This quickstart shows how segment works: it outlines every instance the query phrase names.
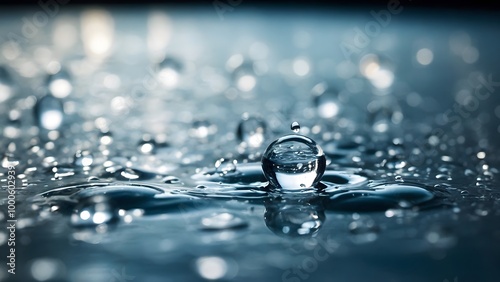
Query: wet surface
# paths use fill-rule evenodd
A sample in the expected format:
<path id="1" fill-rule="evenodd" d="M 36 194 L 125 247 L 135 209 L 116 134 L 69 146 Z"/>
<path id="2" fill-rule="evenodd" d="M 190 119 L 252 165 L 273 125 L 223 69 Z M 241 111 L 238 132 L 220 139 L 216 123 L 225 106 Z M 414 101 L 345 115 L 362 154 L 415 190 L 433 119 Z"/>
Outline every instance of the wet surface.
<path id="1" fill-rule="evenodd" d="M 498 153 L 500 111 L 498 94 L 474 96 L 475 90 L 498 92 L 498 74 L 499 25 L 480 20 L 456 26 L 445 20 L 436 20 L 437 29 L 429 30 L 417 27 L 418 12 L 396 19 L 358 55 L 346 60 L 341 51 L 354 26 L 366 23 L 342 14 L 337 18 L 320 13 L 306 17 L 302 25 L 287 26 L 296 14 L 282 15 L 274 19 L 270 12 L 260 15 L 247 11 L 219 22 L 215 11 L 160 13 L 88 10 L 58 16 L 30 42 L 17 45 L 3 42 L 0 82 L 2 181 L 14 170 L 16 177 L 16 276 L 8 275 L 6 263 L 1 265 L 0 281 L 295 281 L 496 281 L 500 256 Z M 63 29 L 75 30 L 82 38 L 69 47 L 56 37 L 69 35 Z M 5 186 L 1 191 L 1 220 L 8 220 L 8 192 Z M 2 259 L 8 254 L 8 230 L 0 230 Z M 228 46 L 223 39 L 228 31 L 235 36 Z M 128 32 L 126 24 L 142 23 Z M 169 41 L 168 49 L 154 38 Z M 140 40 L 148 30 L 148 45 Z M 95 42 L 95 35 L 112 39 Z M 0 22 L 14 21 L 13 14 Z M 278 26 L 265 26 L 276 20 Z"/>

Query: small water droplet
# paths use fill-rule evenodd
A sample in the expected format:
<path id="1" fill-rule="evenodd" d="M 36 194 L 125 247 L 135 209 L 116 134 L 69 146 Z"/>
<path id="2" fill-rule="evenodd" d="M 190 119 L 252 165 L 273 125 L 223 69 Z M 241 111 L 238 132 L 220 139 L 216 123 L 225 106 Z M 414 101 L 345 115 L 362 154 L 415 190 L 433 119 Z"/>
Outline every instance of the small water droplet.
<path id="1" fill-rule="evenodd" d="M 60 70 L 58 73 L 54 74 L 48 76 L 47 81 L 47 86 L 49 90 L 49 91 L 54 97 L 59 98 L 64 98 L 66 97 L 72 92 L 73 88 L 71 81 L 71 79 L 69 73 L 65 70 Z"/>
<path id="2" fill-rule="evenodd" d="M 217 172 L 221 173 L 222 174 L 227 174 L 231 172 L 235 172 L 237 168 L 236 163 L 237 165 L 237 161 L 235 160 L 227 160 L 223 158 L 221 158 L 216 161 L 214 165 Z"/>
<path id="3" fill-rule="evenodd" d="M 193 137 L 203 140 L 205 140 L 210 136 L 216 133 L 217 131 L 217 126 L 211 123 L 210 121 L 206 120 L 198 120 L 194 121 L 190 130 L 190 135 Z"/>
<path id="4" fill-rule="evenodd" d="M 338 97 L 338 92 L 330 87 L 324 82 L 316 85 L 312 88 L 313 101 L 319 116 L 326 119 L 336 117 L 339 113 L 341 109 L 340 104 Z"/>
<path id="5" fill-rule="evenodd" d="M 312 236 L 318 232 L 322 226 L 325 219 L 325 215 L 323 210 L 319 206 L 315 205 L 301 203 L 291 199 L 285 199 L 281 200 L 275 200 L 269 204 L 266 205 L 266 211 L 264 217 L 266 225 L 272 232 L 280 236 L 291 237 Z"/>
<path id="6" fill-rule="evenodd" d="M 291 129 L 294 133 L 298 134 L 296 133 L 299 133 L 300 129 L 300 124 L 298 122 L 294 121 L 294 123 L 293 121 L 291 125 Z"/>
<path id="7" fill-rule="evenodd" d="M 49 94 L 38 100 L 34 108 L 34 113 L 37 124 L 40 128 L 47 130 L 56 130 L 60 128 L 64 120 L 64 116 L 63 105 L 61 101 L 57 98 Z"/>
<path id="8" fill-rule="evenodd" d="M 308 188 L 314 187 L 320 180 L 325 171 L 326 165 L 326 158 L 320 146 L 316 144 L 313 140 L 307 137 L 299 135 L 287 135 L 276 140 L 267 148 L 262 158 L 262 166 L 264 173 L 270 184 L 277 188 L 290 189 L 296 189 L 300 188 L 301 184 Z"/>

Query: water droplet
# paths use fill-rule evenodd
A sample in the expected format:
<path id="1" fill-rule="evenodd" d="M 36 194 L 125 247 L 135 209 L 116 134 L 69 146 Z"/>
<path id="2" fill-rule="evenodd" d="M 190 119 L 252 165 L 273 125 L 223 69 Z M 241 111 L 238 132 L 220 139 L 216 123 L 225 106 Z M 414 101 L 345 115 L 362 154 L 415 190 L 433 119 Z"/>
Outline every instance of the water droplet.
<path id="1" fill-rule="evenodd" d="M 66 97 L 72 92 L 73 88 L 71 81 L 71 79 L 69 74 L 66 70 L 62 70 L 55 74 L 53 74 L 48 76 L 47 81 L 47 86 L 49 90 L 49 91 L 54 97 L 59 98 L 64 98 Z"/>
<path id="2" fill-rule="evenodd" d="M 178 178 L 174 176 L 167 176 L 163 178 L 162 181 L 163 182 L 167 184 L 176 184 L 180 183 L 180 182 L 179 178 Z"/>
<path id="3" fill-rule="evenodd" d="M 237 137 L 240 142 L 246 146 L 253 148 L 257 148 L 261 146 L 265 140 L 266 130 L 266 125 L 265 121 L 259 118 L 255 117 L 243 117 L 238 126 L 237 131 Z"/>
<path id="4" fill-rule="evenodd" d="M 138 145 L 138 151 L 144 154 L 154 154 L 156 150 L 157 145 L 155 141 L 149 134 L 145 134 L 139 142 Z"/>
<path id="5" fill-rule="evenodd" d="M 326 119 L 335 117 L 339 114 L 340 110 L 340 103 L 338 97 L 338 92 L 330 87 L 324 82 L 316 85 L 312 88 L 313 101 L 316 108 L 319 116 Z"/>
<path id="6" fill-rule="evenodd" d="M 167 57 L 159 64 L 158 69 L 158 79 L 162 85 L 168 88 L 173 88 L 177 86 L 179 82 L 180 76 L 182 69 L 182 64 L 176 59 L 169 57 Z"/>
<path id="7" fill-rule="evenodd" d="M 388 131 L 394 124 L 398 124 L 403 120 L 403 115 L 398 105 L 392 103 L 379 101 L 375 100 L 368 105 L 368 110 L 370 114 L 369 118 L 372 129 L 376 132 L 383 133 Z"/>
<path id="8" fill-rule="evenodd" d="M 63 105 L 61 101 L 57 98 L 49 94 L 38 100 L 34 108 L 34 112 L 35 118 L 39 127 L 46 130 L 55 130 L 59 129 L 63 122 L 64 118 Z"/>
<path id="9" fill-rule="evenodd" d="M 386 184 L 375 186 L 373 190 L 357 189 L 346 191 L 338 190 L 330 199 L 327 204 L 328 210 L 351 212 L 363 212 L 384 211 L 395 208 L 401 208 L 401 204 L 405 204 L 407 208 L 417 205 L 423 204 L 433 199 L 434 195 L 429 191 L 423 188 L 409 184 Z"/>
<path id="10" fill-rule="evenodd" d="M 92 154 L 90 151 L 84 150 L 79 150 L 75 153 L 74 157 L 73 162 L 74 165 L 84 167 L 88 167 L 92 165 L 94 159 Z"/>
<path id="11" fill-rule="evenodd" d="M 385 57 L 373 54 L 367 54 L 361 58 L 360 63 L 360 70 L 363 75 L 369 80 L 374 87 L 380 90 L 384 90 L 390 88 L 393 84 L 395 78 L 393 65 L 389 59 Z"/>
<path id="12" fill-rule="evenodd" d="M 0 103 L 5 101 L 11 97 L 13 93 L 13 82 L 10 74 L 6 68 L 2 66 L 0 66 Z"/>
<path id="13" fill-rule="evenodd" d="M 106 131 L 101 131 L 99 134 L 99 140 L 101 144 L 105 145 L 109 145 L 113 143 L 113 134 L 108 130 L 104 130 Z"/>
<path id="14" fill-rule="evenodd" d="M 294 121 L 295 122 L 292 122 L 291 126 L 291 130 L 295 133 L 299 133 L 300 129 L 300 124 L 298 122 Z"/>
<path id="15" fill-rule="evenodd" d="M 247 222 L 241 218 L 227 212 L 219 213 L 208 217 L 204 217 L 201 221 L 201 229 L 206 230 L 218 230 L 237 229 L 244 228 L 248 226 Z"/>
<path id="16" fill-rule="evenodd" d="M 216 133 L 217 129 L 217 127 L 209 121 L 207 120 L 197 120 L 195 121 L 194 121 L 190 130 L 190 135 L 193 137 L 203 140 Z"/>
<path id="17" fill-rule="evenodd" d="M 277 188 L 290 189 L 299 189 L 303 186 L 307 188 L 314 187 L 320 180 L 326 168 L 326 158 L 320 146 L 316 144 L 313 140 L 305 136 L 297 135 L 287 135 L 276 140 L 267 148 L 262 158 L 262 166 L 264 173 L 270 184 Z M 302 164 L 299 170 L 298 165 L 299 163 Z"/>
<path id="18" fill-rule="evenodd" d="M 71 223 L 76 227 L 90 227 L 102 224 L 106 224 L 114 222 L 118 220 L 118 215 L 108 201 L 107 198 L 101 195 L 97 195 L 89 198 L 78 205 L 75 209 L 71 217 Z"/>

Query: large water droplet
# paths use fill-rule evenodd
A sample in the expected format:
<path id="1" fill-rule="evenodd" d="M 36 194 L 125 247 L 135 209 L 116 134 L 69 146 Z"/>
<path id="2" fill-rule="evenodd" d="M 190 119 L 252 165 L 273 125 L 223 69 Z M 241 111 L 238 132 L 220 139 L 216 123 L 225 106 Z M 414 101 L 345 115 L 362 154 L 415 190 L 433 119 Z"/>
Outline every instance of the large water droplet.
<path id="1" fill-rule="evenodd" d="M 35 119 L 39 127 L 46 130 L 55 130 L 59 129 L 62 124 L 64 120 L 63 104 L 59 99 L 49 94 L 41 98 L 35 105 L 34 110 Z"/>
<path id="2" fill-rule="evenodd" d="M 237 129 L 237 137 L 240 142 L 246 146 L 253 148 L 257 148 L 261 146 L 265 139 L 266 129 L 266 123 L 261 119 L 256 117 L 252 117 L 244 116 L 240 122 Z"/>
<path id="3" fill-rule="evenodd" d="M 313 140 L 305 136 L 297 135 L 288 135 L 278 139 L 269 145 L 262 158 L 262 166 L 265 176 L 274 187 L 286 189 L 297 189 L 314 187 L 320 180 L 326 168 L 326 158 L 320 146 L 316 144 Z"/>
<path id="4" fill-rule="evenodd" d="M 64 70 L 62 70 L 57 73 L 52 75 L 49 75 L 47 79 L 47 86 L 50 92 L 54 97 L 59 98 L 64 98 L 66 97 L 72 92 L 73 88 L 70 76 L 68 72 Z"/>
<path id="5" fill-rule="evenodd" d="M 331 118 L 335 117 L 339 114 L 340 110 L 340 104 L 338 98 L 338 92 L 327 85 L 327 84 L 323 82 L 316 85 L 312 88 L 313 101 L 316 108 L 319 116 L 323 118 Z"/>
<path id="6" fill-rule="evenodd" d="M 176 87 L 179 81 L 180 75 L 182 68 L 182 64 L 178 60 L 173 58 L 167 57 L 159 64 L 158 69 L 158 79 L 164 86 L 168 88 L 172 88 Z"/>

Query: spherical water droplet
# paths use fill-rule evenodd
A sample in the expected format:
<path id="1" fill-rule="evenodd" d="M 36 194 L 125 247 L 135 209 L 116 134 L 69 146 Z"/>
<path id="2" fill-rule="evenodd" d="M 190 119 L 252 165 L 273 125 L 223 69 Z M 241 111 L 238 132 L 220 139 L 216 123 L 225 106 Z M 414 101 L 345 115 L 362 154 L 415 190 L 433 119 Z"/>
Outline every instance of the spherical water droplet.
<path id="1" fill-rule="evenodd" d="M 74 226 L 79 227 L 83 227 L 96 226 L 96 225 L 112 223 L 118 219 L 118 216 L 116 212 L 104 196 L 100 195 L 89 198 L 83 202 L 78 205 L 75 209 L 71 217 L 71 222 Z"/>
<path id="2" fill-rule="evenodd" d="M 295 122 L 292 122 L 291 126 L 291 130 L 295 133 L 299 133 L 300 129 L 300 124 L 298 122 L 294 121 Z"/>
<path id="3" fill-rule="evenodd" d="M 93 156 L 91 152 L 86 150 L 78 150 L 75 154 L 73 161 L 73 164 L 77 166 L 86 167 L 91 166 L 93 162 Z"/>
<path id="4" fill-rule="evenodd" d="M 173 58 L 167 57 L 159 64 L 158 69 L 158 79 L 164 86 L 168 88 L 172 88 L 176 87 L 179 81 L 180 75 L 182 68 L 182 64 L 178 60 Z"/>
<path id="5" fill-rule="evenodd" d="M 316 108 L 319 116 L 323 118 L 334 118 L 339 114 L 340 110 L 340 103 L 338 99 L 338 92 L 330 87 L 325 83 L 320 83 L 312 88 L 313 101 Z"/>
<path id="6" fill-rule="evenodd" d="M 138 145 L 138 151 L 144 154 L 154 154 L 156 150 L 157 144 L 153 138 L 150 135 L 146 134 L 145 134 L 139 142 Z"/>
<path id="7" fill-rule="evenodd" d="M 112 135 L 111 131 L 104 131 L 99 133 L 100 138 L 99 136 L 100 143 L 104 145 L 109 145 L 113 143 L 113 133 Z"/>
<path id="8" fill-rule="evenodd" d="M 391 87 L 393 83 L 395 78 L 394 73 L 394 69 L 393 65 L 389 59 L 382 56 L 377 55 L 373 54 L 368 54 L 363 57 L 360 61 L 360 70 L 363 75 L 368 79 L 375 88 L 383 90 Z"/>
<path id="9" fill-rule="evenodd" d="M 0 103 L 7 100 L 8 99 L 12 96 L 13 92 L 13 81 L 7 69 L 2 66 L 0 66 Z"/>
<path id="10" fill-rule="evenodd" d="M 266 211 L 264 217 L 266 225 L 272 232 L 280 236 L 293 237 L 307 236 L 308 237 L 312 236 L 318 232 L 322 226 L 325 219 L 325 213 L 318 206 L 312 205 L 294 203 L 292 204 L 287 204 L 285 200 L 283 203 L 273 204 L 266 207 Z"/>
<path id="11" fill-rule="evenodd" d="M 367 243 L 375 241 L 378 237 L 378 232 L 379 234 L 380 228 L 372 221 L 370 220 L 365 222 L 363 221 L 354 221 L 349 224 L 348 228 L 351 235 L 351 240 L 355 243 L 360 244 Z"/>
<path id="12" fill-rule="evenodd" d="M 311 139 L 307 137 L 299 135 L 288 135 L 278 139 L 269 145 L 262 158 L 262 166 L 264 173 L 270 184 L 277 188 L 290 189 L 310 188 L 315 186 L 320 180 L 326 168 L 326 158 L 321 148 Z M 300 169 L 298 165 L 301 164 Z"/>
<path id="13" fill-rule="evenodd" d="M 252 63 L 242 63 L 240 66 L 236 67 L 233 71 L 233 78 L 235 85 L 239 90 L 244 92 L 248 92 L 254 89 L 257 83 L 257 78 Z"/>
<path id="14" fill-rule="evenodd" d="M 206 217 L 201 220 L 202 230 L 218 230 L 237 229 L 244 228 L 248 226 L 248 224 L 245 220 L 230 213 L 225 212 L 221 213 Z"/>
<path id="15" fill-rule="evenodd" d="M 46 130 L 55 130 L 59 129 L 62 124 L 64 120 L 64 116 L 63 105 L 61 101 L 57 98 L 49 94 L 41 98 L 36 104 L 34 110 L 35 119 L 39 127 Z"/>
<path id="16" fill-rule="evenodd" d="M 73 89 L 70 76 L 68 72 L 64 70 L 62 70 L 57 73 L 52 75 L 49 75 L 47 79 L 47 86 L 49 90 L 49 91 L 54 97 L 59 98 L 63 98 L 67 97 L 72 91 Z"/>
<path id="17" fill-rule="evenodd" d="M 255 117 L 244 117 L 240 122 L 237 129 L 237 137 L 240 142 L 246 146 L 253 148 L 257 148 L 261 146 L 265 139 L 266 131 L 266 125 L 265 121 L 259 118 Z"/>

